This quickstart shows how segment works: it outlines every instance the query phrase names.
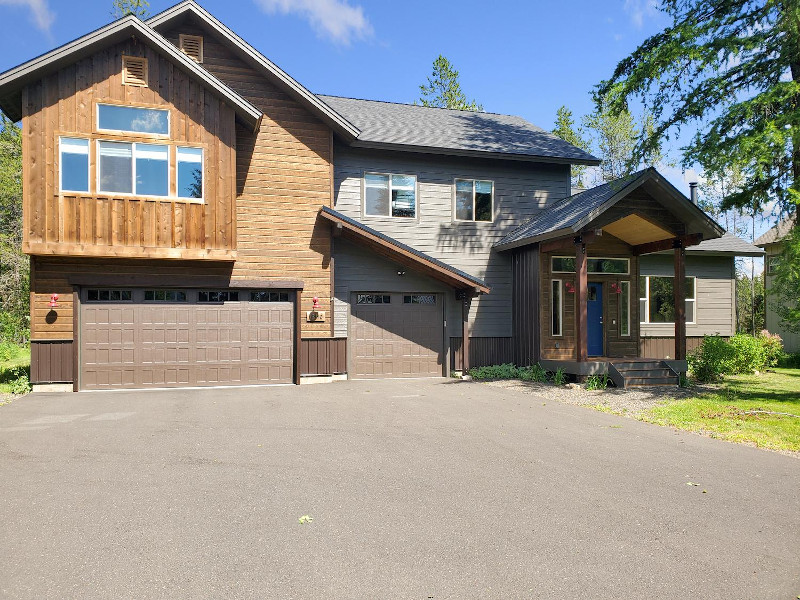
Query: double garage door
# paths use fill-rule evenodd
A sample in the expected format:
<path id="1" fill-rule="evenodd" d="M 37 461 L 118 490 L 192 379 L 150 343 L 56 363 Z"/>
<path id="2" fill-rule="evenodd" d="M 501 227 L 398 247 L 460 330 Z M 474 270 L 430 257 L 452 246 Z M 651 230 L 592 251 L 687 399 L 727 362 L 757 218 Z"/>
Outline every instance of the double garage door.
<path id="1" fill-rule="evenodd" d="M 444 346 L 443 311 L 441 295 L 433 294 L 407 293 L 358 293 L 353 295 L 351 302 L 351 377 L 365 379 L 403 377 L 439 377 L 443 376 Z"/>
<path id="2" fill-rule="evenodd" d="M 120 389 L 285 383 L 293 382 L 294 314 L 294 292 L 269 290 L 97 289 L 82 289 L 80 317 L 80 385 L 82 389 Z"/>

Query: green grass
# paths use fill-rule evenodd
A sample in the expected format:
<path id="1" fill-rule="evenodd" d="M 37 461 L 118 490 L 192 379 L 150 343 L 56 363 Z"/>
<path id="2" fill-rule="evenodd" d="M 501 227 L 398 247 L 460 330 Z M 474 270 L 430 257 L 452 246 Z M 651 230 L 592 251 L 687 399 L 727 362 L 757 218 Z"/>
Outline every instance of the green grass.
<path id="1" fill-rule="evenodd" d="M 30 348 L 17 348 L 14 355 L 10 359 L 5 361 L 0 361 L 0 394 L 7 394 L 11 393 L 11 382 L 6 380 L 9 378 L 3 376 L 10 370 L 19 367 L 30 367 Z"/>
<path id="2" fill-rule="evenodd" d="M 800 451 L 800 369 L 775 369 L 775 371 L 755 376 L 749 375 L 729 376 L 719 391 L 703 393 L 694 398 L 667 401 L 645 412 L 640 418 L 645 421 L 703 433 L 722 439 L 753 444 L 760 447 L 778 450 Z"/>

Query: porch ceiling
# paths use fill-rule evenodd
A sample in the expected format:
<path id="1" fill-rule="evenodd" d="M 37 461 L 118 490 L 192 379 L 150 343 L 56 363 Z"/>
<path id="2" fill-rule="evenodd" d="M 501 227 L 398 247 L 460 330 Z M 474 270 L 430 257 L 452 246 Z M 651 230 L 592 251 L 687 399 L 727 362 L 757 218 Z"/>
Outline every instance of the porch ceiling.
<path id="1" fill-rule="evenodd" d="M 646 243 L 675 238 L 675 233 L 669 231 L 636 214 L 631 214 L 605 226 L 604 225 L 603 230 L 630 245 L 635 246 Z"/>

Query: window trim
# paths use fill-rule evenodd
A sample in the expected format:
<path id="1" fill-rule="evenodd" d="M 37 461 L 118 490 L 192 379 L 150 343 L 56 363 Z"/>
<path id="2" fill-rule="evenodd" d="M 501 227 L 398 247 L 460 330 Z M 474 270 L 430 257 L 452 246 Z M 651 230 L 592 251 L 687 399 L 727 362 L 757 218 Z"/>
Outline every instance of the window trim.
<path id="1" fill-rule="evenodd" d="M 171 148 L 171 144 L 152 144 L 149 142 L 110 140 L 97 138 L 96 143 L 96 187 L 98 195 L 107 195 L 116 197 L 150 198 L 164 200 L 177 199 L 177 197 L 170 195 L 170 191 L 173 189 L 171 161 L 173 154 Z M 165 146 L 167 150 L 167 196 L 157 195 L 140 194 L 136 193 L 136 145 L 154 145 Z M 131 151 L 132 193 L 103 190 L 101 188 L 101 177 L 102 173 L 100 144 L 104 142 L 131 145 Z M 177 167 L 177 158 L 175 165 Z"/>
<path id="2" fill-rule="evenodd" d="M 641 305 L 641 300 L 645 300 L 645 309 L 640 316 L 640 325 L 665 325 L 667 326 L 676 324 L 674 321 L 668 322 L 650 322 L 650 290 L 649 281 L 651 277 L 666 278 L 674 279 L 674 275 L 641 275 L 645 280 L 645 292 L 646 296 L 639 299 Z M 694 320 L 690 321 L 686 320 L 686 325 L 697 325 L 697 283 L 698 277 L 687 275 L 686 278 L 695 280 L 692 287 L 694 296 L 693 298 L 686 298 L 684 302 L 693 302 L 693 312 Z"/>
<path id="3" fill-rule="evenodd" d="M 551 295 L 550 326 L 551 337 L 563 337 L 563 324 L 564 292 L 563 279 L 551 279 L 550 293 Z M 559 294 L 558 310 L 560 331 L 556 334 L 553 330 L 553 317 L 555 314 L 555 304 L 553 300 L 553 292 L 554 284 L 558 284 Z"/>
<path id="4" fill-rule="evenodd" d="M 773 254 L 766 257 L 766 275 L 774 275 L 781 260 L 781 254 Z"/>
<path id="5" fill-rule="evenodd" d="M 414 222 L 419 220 L 419 209 L 420 205 L 419 198 L 419 181 L 417 175 L 405 173 L 394 173 L 382 172 L 364 171 L 362 177 L 362 214 L 364 218 L 387 219 L 398 219 L 402 221 Z M 414 177 L 415 212 L 413 217 L 392 216 L 392 209 L 392 176 L 405 177 Z M 374 214 L 368 214 L 366 211 L 366 202 L 367 184 L 366 180 L 368 175 L 388 177 L 389 183 L 389 213 L 384 215 Z"/>
<path id="6" fill-rule="evenodd" d="M 153 139 L 170 139 L 172 131 L 172 111 L 168 108 L 161 106 L 137 104 L 106 102 L 95 102 L 95 132 L 109 133 L 126 136 L 140 136 Z M 160 133 L 138 132 L 128 130 L 110 129 L 100 128 L 100 106 L 107 106 L 148 110 L 155 110 L 167 113 L 167 134 Z"/>
<path id="7" fill-rule="evenodd" d="M 491 179 L 487 179 L 463 177 L 454 177 L 452 187 L 452 218 L 454 222 L 465 223 L 495 223 L 495 181 Z M 476 182 L 490 182 L 492 187 L 491 196 L 491 219 L 487 221 L 475 219 L 476 211 L 475 206 L 476 198 Z M 457 181 L 472 181 L 472 205 L 473 219 L 458 219 L 457 214 L 456 204 L 457 198 Z"/>
<path id="8" fill-rule="evenodd" d="M 85 137 L 80 137 L 58 134 L 58 168 L 59 190 L 59 194 L 71 195 L 78 194 L 90 194 L 92 185 L 91 178 L 91 159 L 92 139 Z M 63 165 L 62 140 L 64 139 L 83 140 L 87 142 L 87 189 L 86 191 L 71 190 L 64 190 L 63 185 Z"/>
<path id="9" fill-rule="evenodd" d="M 624 280 L 619 282 L 620 289 L 619 316 L 620 324 L 619 328 L 620 334 L 619 332 L 620 337 L 631 337 L 631 310 L 632 306 L 631 301 L 631 284 L 630 280 Z M 627 303 L 627 317 L 623 322 L 622 313 L 622 303 L 623 297 Z M 623 333 L 623 323 L 625 326 L 627 331 Z"/>
<path id="10" fill-rule="evenodd" d="M 175 177 L 174 198 L 181 201 L 191 202 L 201 204 L 205 204 L 206 180 L 205 165 L 206 151 L 204 147 L 196 146 L 182 145 L 174 144 L 174 151 L 170 150 L 170 161 L 174 155 L 174 169 Z M 202 194 L 200 198 L 180 196 L 178 188 L 178 175 L 179 159 L 178 154 L 180 149 L 197 149 L 201 151 L 201 173 L 202 179 L 201 183 L 202 189 Z"/>
<path id="11" fill-rule="evenodd" d="M 630 257 L 599 256 L 587 256 L 587 272 L 592 275 L 603 276 L 630 276 L 631 262 Z M 609 273 L 590 271 L 588 269 L 588 260 L 608 260 L 625 261 L 627 266 L 626 272 L 620 273 Z M 574 274 L 576 271 L 558 271 L 554 270 L 553 265 L 554 259 L 575 259 L 575 256 L 555 255 L 550 255 L 550 273 L 569 274 Z"/>

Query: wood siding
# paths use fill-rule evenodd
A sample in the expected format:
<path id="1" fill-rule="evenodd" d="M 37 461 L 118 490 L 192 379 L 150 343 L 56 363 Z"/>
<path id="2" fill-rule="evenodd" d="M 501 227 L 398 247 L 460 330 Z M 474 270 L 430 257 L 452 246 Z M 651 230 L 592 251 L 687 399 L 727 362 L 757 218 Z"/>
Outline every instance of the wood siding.
<path id="1" fill-rule="evenodd" d="M 264 113 L 259 130 L 253 133 L 236 126 L 236 205 L 238 253 L 232 277 L 248 279 L 299 279 L 304 281 L 301 314 L 311 309 L 314 296 L 318 297 L 323 311 L 330 314 L 332 297 L 330 264 L 331 258 L 330 227 L 318 221 L 317 214 L 322 205 L 332 206 L 332 132 L 328 127 L 297 102 L 243 61 L 215 37 L 188 22 L 163 34 L 177 46 L 180 34 L 203 35 L 204 60 L 202 66 Z M 320 323 L 308 323 L 302 318 L 303 337 L 332 337 L 332 318 Z"/>
<path id="2" fill-rule="evenodd" d="M 639 356 L 643 358 L 666 359 L 673 359 L 675 354 L 675 338 L 674 337 L 642 337 L 639 342 L 640 352 Z M 703 340 L 702 336 L 699 337 L 687 336 L 686 344 L 687 348 L 687 353 L 696 350 L 701 344 Z"/>
<path id="3" fill-rule="evenodd" d="M 341 374 L 347 372 L 347 338 L 330 338 L 328 339 L 302 339 L 300 350 L 300 369 L 301 375 L 322 375 Z"/>
<path id="4" fill-rule="evenodd" d="M 83 59 L 26 87 L 23 93 L 23 187 L 24 209 L 23 249 L 31 254 L 50 255 L 109 256 L 149 258 L 233 259 L 236 244 L 235 182 L 234 175 L 235 149 L 234 110 L 140 40 L 128 40 Z M 206 167 L 204 186 L 205 202 L 125 196 L 98 192 L 96 139 L 170 144 L 170 184 L 173 197 L 176 185 L 174 146 L 185 144 L 203 148 Z M 163 137 L 135 134 L 116 134 L 97 131 L 97 102 L 146 106 L 168 109 L 170 114 L 170 136 Z M 59 193 L 59 137 L 63 135 L 90 139 L 89 193 Z M 122 85 L 122 55 L 147 57 L 149 87 Z"/>
<path id="5" fill-rule="evenodd" d="M 493 245 L 514 228 L 569 193 L 569 170 L 567 166 L 522 163 L 359 150 L 336 145 L 335 150 L 335 209 L 379 231 L 485 281 L 491 288 L 491 293 L 473 300 L 470 315 L 472 333 L 478 337 L 510 337 L 512 333 L 512 274 L 510 253 L 500 253 L 492 249 Z M 413 175 L 417 177 L 418 216 L 413 219 L 367 216 L 362 213 L 364 172 L 375 172 Z M 455 178 L 492 180 L 494 184 L 494 223 L 453 221 L 454 183 Z M 450 335 L 456 335 L 455 323 L 448 320 Z"/>
<path id="6" fill-rule="evenodd" d="M 531 365 L 537 363 L 540 357 L 540 288 L 541 282 L 539 248 L 537 244 L 520 248 L 513 251 L 513 294 L 512 298 L 513 326 L 513 361 L 518 365 Z"/>
<path id="7" fill-rule="evenodd" d="M 502 364 L 515 362 L 513 341 L 511 337 L 475 337 L 469 336 L 469 351 L 470 367 L 477 367 Z M 461 370 L 463 366 L 463 337 L 452 337 L 450 341 L 451 355 L 450 370 Z"/>
<path id="8" fill-rule="evenodd" d="M 52 341 L 50 342 L 31 342 L 31 367 L 30 382 L 35 383 L 72 383 L 74 379 L 73 368 L 73 341 Z"/>

